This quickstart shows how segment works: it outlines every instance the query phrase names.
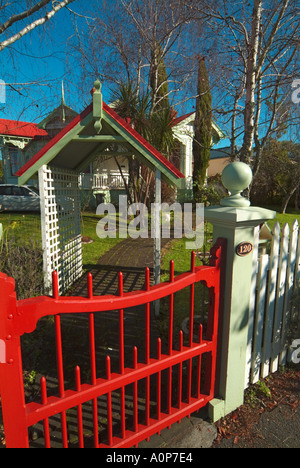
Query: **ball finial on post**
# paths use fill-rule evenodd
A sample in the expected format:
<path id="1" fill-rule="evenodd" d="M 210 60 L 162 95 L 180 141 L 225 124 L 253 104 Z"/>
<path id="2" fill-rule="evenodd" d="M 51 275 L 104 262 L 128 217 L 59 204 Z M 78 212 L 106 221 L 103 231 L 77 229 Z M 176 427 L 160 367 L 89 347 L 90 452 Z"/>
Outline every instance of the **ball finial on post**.
<path id="1" fill-rule="evenodd" d="M 250 207 L 250 201 L 243 197 L 241 194 L 245 189 L 249 188 L 253 178 L 253 174 L 251 168 L 246 164 L 242 162 L 235 162 L 228 165 L 224 170 L 222 174 L 222 182 L 226 189 L 230 192 L 230 196 L 225 198 L 221 201 L 221 205 L 227 207 Z"/>

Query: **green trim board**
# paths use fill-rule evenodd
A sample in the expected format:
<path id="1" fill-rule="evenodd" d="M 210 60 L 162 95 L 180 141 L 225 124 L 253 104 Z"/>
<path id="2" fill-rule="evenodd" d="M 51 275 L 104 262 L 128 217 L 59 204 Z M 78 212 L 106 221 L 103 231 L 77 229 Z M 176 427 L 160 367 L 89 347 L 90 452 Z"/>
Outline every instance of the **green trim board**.
<path id="1" fill-rule="evenodd" d="M 78 135 L 89 121 L 89 116 L 87 116 L 73 127 L 68 133 L 62 135 L 60 139 L 51 146 L 50 145 L 57 137 L 50 141 L 50 143 L 45 147 L 35 156 L 16 173 L 18 177 L 18 182 L 19 186 L 24 184 L 33 176 L 34 176 L 43 165 L 48 165 L 68 144 L 73 138 L 73 136 Z M 28 164 L 36 158 L 38 159 L 31 164 Z M 64 129 L 58 136 L 64 133 Z M 48 146 L 50 146 L 48 150 L 44 151 Z M 37 157 L 41 152 L 41 157 L 37 158 Z"/>
<path id="2" fill-rule="evenodd" d="M 178 185 L 178 178 L 168 171 L 164 163 L 156 159 L 154 160 L 153 156 L 147 148 L 139 141 L 134 139 L 130 141 L 127 141 L 132 149 L 135 156 L 141 160 L 145 165 L 149 166 L 152 170 L 159 169 L 162 174 L 162 177 L 169 183 Z M 109 115 L 104 111 L 103 119 L 117 132 L 126 140 L 127 139 L 126 130 L 116 121 Z M 165 159 L 162 155 L 160 156 Z M 166 160 L 169 164 L 171 163 Z M 182 178 L 184 177 L 182 174 Z"/>

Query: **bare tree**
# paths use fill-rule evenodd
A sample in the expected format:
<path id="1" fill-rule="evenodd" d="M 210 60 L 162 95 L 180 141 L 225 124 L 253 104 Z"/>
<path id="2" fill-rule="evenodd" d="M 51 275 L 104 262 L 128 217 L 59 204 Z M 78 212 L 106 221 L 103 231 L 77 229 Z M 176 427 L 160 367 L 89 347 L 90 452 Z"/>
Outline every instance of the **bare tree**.
<path id="1" fill-rule="evenodd" d="M 195 16 L 199 17 L 200 13 L 186 4 L 185 0 L 125 0 L 117 0 L 111 4 L 106 1 L 90 3 L 91 13 L 97 18 L 90 25 L 89 36 L 82 38 L 79 34 L 73 42 L 73 48 L 82 64 L 82 70 L 89 82 L 97 74 L 107 83 L 113 87 L 118 86 L 122 83 L 135 83 L 137 92 L 151 90 L 153 107 L 152 112 L 161 106 L 166 97 L 172 105 L 182 99 L 182 93 L 189 89 L 187 85 L 197 73 L 197 65 L 196 54 L 191 47 L 190 33 Z M 162 67 L 165 67 L 165 81 L 161 80 Z M 198 87 L 194 82 L 192 88 Z"/>
<path id="2" fill-rule="evenodd" d="M 72 24 L 82 15 L 70 9 L 70 4 L 76 0 L 0 0 L 0 46 L 2 67 L 1 72 L 2 84 L 5 88 L 6 100 L 5 105 L 0 109 L 5 117 L 23 120 L 33 119 L 39 121 L 46 117 L 61 100 L 61 84 L 63 79 L 67 93 L 70 86 L 76 86 L 75 81 L 70 80 L 65 70 L 68 56 L 66 52 L 67 48 L 68 36 L 72 35 Z M 56 18 L 62 15 L 63 10 L 69 15 L 65 15 L 66 28 L 61 31 L 61 35 L 65 35 L 65 41 L 58 41 L 53 35 L 52 24 L 54 28 Z M 84 8 L 81 3 L 77 9 L 84 14 Z"/>
<path id="3" fill-rule="evenodd" d="M 222 120 L 227 127 L 231 143 L 233 157 L 252 164 L 255 175 L 258 171 L 263 149 L 269 138 L 297 124 L 292 108 L 291 95 L 293 79 L 298 76 L 300 11 L 297 1 L 292 0 L 256 0 L 250 1 L 243 0 L 238 2 L 219 2 L 217 9 L 213 4 L 207 6 L 206 15 L 213 39 L 208 36 L 206 43 L 213 47 L 216 76 L 213 89 L 215 107 L 214 111 Z M 241 149 L 236 149 L 237 140 L 242 142 Z M 255 157 L 252 156 L 255 149 Z"/>
<path id="4" fill-rule="evenodd" d="M 0 9 L 5 21 L 0 26 L 0 52 L 35 29 L 35 28 L 44 24 L 48 21 L 59 11 L 75 0 L 64 0 L 60 1 L 46 0 L 42 0 L 37 3 L 32 1 L 26 2 L 26 7 L 23 9 L 24 2 L 7 1 L 1 0 Z M 52 9 L 48 12 L 46 7 L 50 4 Z M 39 17 L 37 19 L 35 13 L 39 13 Z M 25 20 L 25 27 L 23 21 Z"/>

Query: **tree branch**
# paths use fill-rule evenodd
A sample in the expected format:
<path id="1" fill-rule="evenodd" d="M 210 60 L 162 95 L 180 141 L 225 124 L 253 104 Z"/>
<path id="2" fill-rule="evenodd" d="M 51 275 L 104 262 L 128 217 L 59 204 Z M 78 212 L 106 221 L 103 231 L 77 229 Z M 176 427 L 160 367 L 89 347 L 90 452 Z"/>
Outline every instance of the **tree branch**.
<path id="1" fill-rule="evenodd" d="M 59 11 L 67 5 L 73 2 L 75 0 L 64 0 L 58 3 L 50 12 L 49 12 L 43 17 L 34 21 L 21 30 L 16 34 L 1 43 L 0 44 L 0 52 L 5 48 L 10 45 L 14 43 L 33 30 L 37 27 L 42 25 L 48 21 Z"/>
<path id="2" fill-rule="evenodd" d="M 39 10 L 46 5 L 52 1 L 50 0 L 42 0 L 29 9 L 24 11 L 21 13 L 11 16 L 5 23 L 0 26 L 0 34 L 1 34 L 11 26 L 15 23 L 25 18 L 27 18 Z"/>

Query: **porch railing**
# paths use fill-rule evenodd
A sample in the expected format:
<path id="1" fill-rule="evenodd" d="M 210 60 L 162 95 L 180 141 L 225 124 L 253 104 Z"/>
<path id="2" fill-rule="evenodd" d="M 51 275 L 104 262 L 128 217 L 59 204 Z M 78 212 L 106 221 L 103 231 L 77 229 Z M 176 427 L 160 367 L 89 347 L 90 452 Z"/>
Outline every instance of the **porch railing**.
<path id="1" fill-rule="evenodd" d="M 102 189 L 102 190 L 109 189 L 124 189 L 124 177 L 127 184 L 129 179 L 129 174 L 126 172 L 123 173 L 123 177 L 122 176 L 119 171 L 112 171 L 114 170 L 105 172 L 93 174 L 88 174 L 82 173 L 79 177 L 79 185 L 81 189 L 85 190 L 89 190 Z"/>

